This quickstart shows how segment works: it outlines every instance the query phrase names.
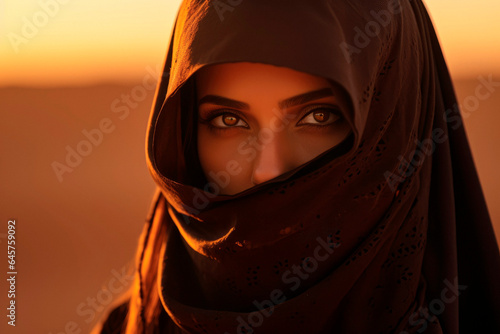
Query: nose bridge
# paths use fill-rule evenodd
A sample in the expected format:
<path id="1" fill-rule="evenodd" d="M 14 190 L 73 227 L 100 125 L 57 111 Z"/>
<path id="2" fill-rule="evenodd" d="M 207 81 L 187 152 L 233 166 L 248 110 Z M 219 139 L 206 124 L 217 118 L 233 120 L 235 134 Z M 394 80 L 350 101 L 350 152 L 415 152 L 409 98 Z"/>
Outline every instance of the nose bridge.
<path id="1" fill-rule="evenodd" d="M 256 184 L 262 183 L 286 172 L 289 163 L 287 160 L 288 153 L 286 134 L 284 131 L 274 131 L 269 128 L 264 128 L 259 132 L 258 146 L 256 158 L 253 165 L 253 171 L 252 175 L 253 181 Z"/>

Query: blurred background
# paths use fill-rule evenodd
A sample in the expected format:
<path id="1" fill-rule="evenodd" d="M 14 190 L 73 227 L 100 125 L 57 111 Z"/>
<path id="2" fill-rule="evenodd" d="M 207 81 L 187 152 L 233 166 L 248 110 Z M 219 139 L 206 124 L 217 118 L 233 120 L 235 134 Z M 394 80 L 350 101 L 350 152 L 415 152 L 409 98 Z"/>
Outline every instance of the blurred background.
<path id="1" fill-rule="evenodd" d="M 8 219 L 16 219 L 17 318 L 15 329 L 6 325 L 5 314 L 0 325 L 0 333 L 50 333 L 55 334 L 88 333 L 113 300 L 129 286 L 132 272 L 132 260 L 155 187 L 146 168 L 144 148 L 145 132 L 156 81 L 161 69 L 180 0 L 107 1 L 87 0 L 1 0 L 0 7 L 0 225 L 1 257 L 5 256 Z M 495 166 L 500 162 L 499 131 L 495 128 L 499 119 L 500 87 L 492 88 L 490 96 L 481 100 L 476 97 L 476 88 L 491 76 L 493 82 L 500 82 L 500 3 L 496 0 L 426 0 L 426 4 L 435 25 L 454 83 L 458 99 L 464 111 L 465 125 L 498 239 L 500 235 L 500 182 Z M 5 313 L 8 288 L 3 279 L 0 288 L 0 304 Z"/>

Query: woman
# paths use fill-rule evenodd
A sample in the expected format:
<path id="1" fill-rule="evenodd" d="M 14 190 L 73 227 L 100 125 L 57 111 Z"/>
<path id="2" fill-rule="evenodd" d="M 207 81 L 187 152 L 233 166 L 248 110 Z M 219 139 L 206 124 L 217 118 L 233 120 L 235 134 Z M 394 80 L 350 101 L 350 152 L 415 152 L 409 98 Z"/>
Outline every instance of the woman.
<path id="1" fill-rule="evenodd" d="M 340 1 L 183 1 L 175 25 L 150 121 L 147 142 L 148 164 L 159 189 L 139 247 L 137 281 L 125 302 L 108 316 L 100 333 L 459 333 L 494 332 L 500 330 L 498 295 L 500 256 L 464 131 L 450 78 L 433 27 L 421 0 Z"/>

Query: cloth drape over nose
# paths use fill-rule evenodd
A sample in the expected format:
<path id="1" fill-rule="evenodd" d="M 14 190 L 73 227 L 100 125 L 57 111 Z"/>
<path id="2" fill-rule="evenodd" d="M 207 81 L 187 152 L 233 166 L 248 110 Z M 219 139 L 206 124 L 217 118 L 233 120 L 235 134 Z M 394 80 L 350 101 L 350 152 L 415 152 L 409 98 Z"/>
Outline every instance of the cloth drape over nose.
<path id="1" fill-rule="evenodd" d="M 212 1 L 192 0 L 183 2 L 177 16 L 163 73 L 150 119 L 147 142 L 148 166 L 161 192 L 154 219 L 168 227 L 159 268 L 159 292 L 164 309 L 178 328 L 190 333 L 412 333 L 417 332 L 438 333 L 478 332 L 498 327 L 499 259 L 497 246 L 463 127 L 451 128 L 450 119 L 460 117 L 451 81 L 433 27 L 421 0 L 329 1 L 273 0 Z M 196 170 L 186 155 L 187 141 L 185 131 L 195 112 L 193 76 L 201 67 L 228 62 L 254 62 L 286 67 L 325 78 L 344 92 L 349 100 L 342 110 L 353 131 L 348 140 L 295 169 L 236 195 L 219 195 L 206 191 L 203 185 L 190 182 Z"/>

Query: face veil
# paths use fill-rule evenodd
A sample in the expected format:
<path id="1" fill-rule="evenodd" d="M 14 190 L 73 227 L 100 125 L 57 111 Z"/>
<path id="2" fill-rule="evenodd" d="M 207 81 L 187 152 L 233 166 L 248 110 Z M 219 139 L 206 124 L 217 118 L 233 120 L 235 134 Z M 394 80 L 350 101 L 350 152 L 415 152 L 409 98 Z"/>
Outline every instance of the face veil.
<path id="1" fill-rule="evenodd" d="M 350 1 L 191 1 L 183 1 L 174 27 L 164 69 L 149 122 L 146 161 L 159 190 L 144 240 L 143 255 L 158 253 L 158 261 L 139 267 L 140 278 L 147 274 L 147 267 L 156 268 L 156 281 L 162 311 L 170 320 L 170 327 L 190 333 L 275 333 L 279 332 L 344 333 L 414 333 L 455 333 L 497 328 L 499 304 L 492 296 L 498 295 L 499 254 L 463 127 L 452 129 L 449 119 L 460 116 L 452 84 L 432 25 L 421 0 Z M 251 62 L 286 67 L 324 78 L 341 88 L 348 98 L 342 110 L 353 131 L 348 140 L 293 170 L 235 195 L 221 195 L 207 189 L 196 154 L 196 104 L 194 75 L 201 67 L 229 62 Z M 163 242 L 152 242 L 162 232 Z"/>

